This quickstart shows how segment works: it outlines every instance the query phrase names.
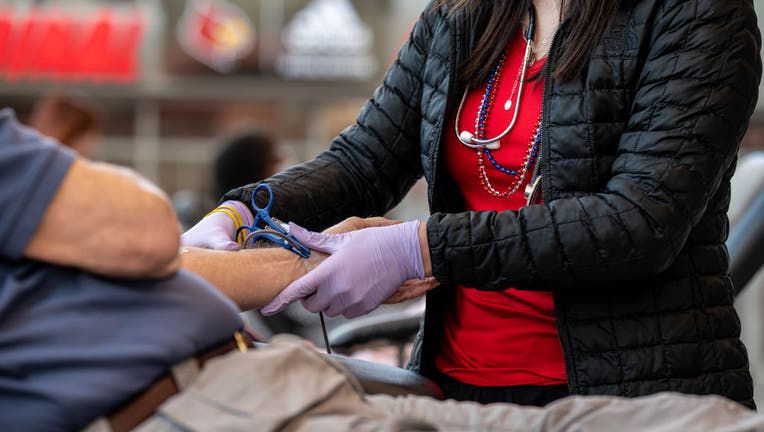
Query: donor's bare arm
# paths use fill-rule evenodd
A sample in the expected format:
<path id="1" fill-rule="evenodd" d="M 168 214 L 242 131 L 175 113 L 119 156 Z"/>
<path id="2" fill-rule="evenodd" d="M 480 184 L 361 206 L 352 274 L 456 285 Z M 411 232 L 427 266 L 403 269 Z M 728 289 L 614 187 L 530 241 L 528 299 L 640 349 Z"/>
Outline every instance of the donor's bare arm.
<path id="1" fill-rule="evenodd" d="M 171 205 L 165 195 L 158 188 L 128 169 L 77 158 L 71 165 L 23 254 L 29 258 L 60 265 L 76 267 L 93 273 L 116 277 L 134 278 L 159 277 L 173 273 L 179 266 L 179 231 L 177 219 Z"/>

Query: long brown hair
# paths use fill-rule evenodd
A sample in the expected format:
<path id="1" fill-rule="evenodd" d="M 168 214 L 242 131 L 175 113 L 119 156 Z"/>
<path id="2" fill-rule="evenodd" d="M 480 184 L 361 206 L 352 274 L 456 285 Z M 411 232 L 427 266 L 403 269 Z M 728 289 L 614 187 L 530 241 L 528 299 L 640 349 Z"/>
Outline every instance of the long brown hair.
<path id="1" fill-rule="evenodd" d="M 521 27 L 523 19 L 533 0 L 440 0 L 439 5 L 451 5 L 451 13 L 472 10 L 483 3 L 491 3 L 492 10 L 484 31 L 471 54 L 459 68 L 459 77 L 464 83 L 475 86 L 486 81 L 491 69 L 497 62 L 511 39 Z M 560 23 L 570 19 L 566 39 L 577 42 L 566 45 L 555 59 L 551 73 L 555 78 L 563 80 L 573 78 L 581 71 L 588 55 L 610 25 L 620 6 L 622 0 L 557 0 L 560 4 Z"/>

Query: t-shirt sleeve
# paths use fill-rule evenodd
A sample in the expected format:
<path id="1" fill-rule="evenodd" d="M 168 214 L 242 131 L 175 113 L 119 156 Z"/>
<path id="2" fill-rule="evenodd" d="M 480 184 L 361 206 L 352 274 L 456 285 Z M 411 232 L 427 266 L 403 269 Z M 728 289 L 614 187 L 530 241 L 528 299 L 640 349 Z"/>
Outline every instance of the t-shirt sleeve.
<path id="1" fill-rule="evenodd" d="M 9 109 L 2 109 L 0 113 L 0 257 L 13 260 L 20 259 L 28 243 L 75 157 L 75 153 L 55 141 L 19 124 L 13 111 Z"/>

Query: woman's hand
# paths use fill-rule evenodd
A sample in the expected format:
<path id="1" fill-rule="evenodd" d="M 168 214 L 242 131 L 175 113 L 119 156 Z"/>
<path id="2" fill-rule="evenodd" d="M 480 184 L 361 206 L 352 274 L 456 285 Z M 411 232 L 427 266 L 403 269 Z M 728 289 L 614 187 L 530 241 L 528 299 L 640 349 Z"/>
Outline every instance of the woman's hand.
<path id="1" fill-rule="evenodd" d="M 440 284 L 435 278 L 430 277 L 423 279 L 413 279 L 405 281 L 389 298 L 384 301 L 385 304 L 393 304 L 400 303 L 423 296 L 426 292 L 439 286 Z M 326 234 L 340 234 L 344 233 L 372 227 L 383 227 L 402 223 L 402 221 L 379 217 L 363 218 L 355 217 L 351 217 L 323 231 Z M 322 260 L 326 258 L 326 254 L 321 254 Z"/>
<path id="2" fill-rule="evenodd" d="M 306 309 L 312 312 L 324 312 L 330 316 L 342 315 L 350 319 L 365 314 L 376 308 L 391 296 L 408 279 L 423 279 L 425 275 L 419 232 L 420 222 L 414 221 L 382 227 L 369 228 L 343 234 L 324 234 L 311 232 L 294 224 L 290 224 L 290 233 L 306 246 L 331 255 L 314 270 L 292 283 L 261 311 L 266 315 L 275 314 L 296 300 L 302 299 Z"/>
<path id="3" fill-rule="evenodd" d="M 181 235 L 181 245 L 206 249 L 235 251 L 241 249 L 236 240 L 236 230 L 243 225 L 251 225 L 253 218 L 251 213 L 244 203 L 236 201 L 226 201 L 206 216 L 194 226 Z"/>

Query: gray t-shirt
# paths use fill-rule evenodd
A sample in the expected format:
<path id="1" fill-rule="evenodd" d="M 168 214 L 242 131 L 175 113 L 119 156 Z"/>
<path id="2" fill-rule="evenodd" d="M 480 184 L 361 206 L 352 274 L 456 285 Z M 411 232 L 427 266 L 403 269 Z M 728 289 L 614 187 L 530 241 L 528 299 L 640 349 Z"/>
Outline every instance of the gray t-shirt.
<path id="1" fill-rule="evenodd" d="M 129 281 L 98 277 L 76 269 L 51 265 L 22 258 L 23 251 L 74 158 L 70 151 L 18 124 L 11 110 L 1 110 L 0 115 L 0 427 L 3 431 L 58 430 L 80 429 L 96 417 L 108 413 L 142 390 L 174 364 L 207 348 L 228 340 L 242 325 L 236 306 L 205 281 L 184 270 L 163 280 Z"/>

